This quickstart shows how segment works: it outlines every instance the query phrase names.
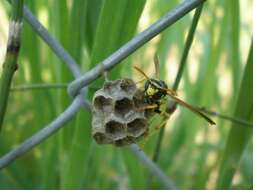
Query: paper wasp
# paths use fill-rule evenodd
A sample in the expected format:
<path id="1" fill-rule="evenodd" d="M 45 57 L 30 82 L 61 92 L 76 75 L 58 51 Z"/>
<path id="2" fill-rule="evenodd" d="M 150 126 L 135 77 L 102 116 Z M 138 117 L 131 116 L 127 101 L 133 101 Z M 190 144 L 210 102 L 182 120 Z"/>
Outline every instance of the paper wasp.
<path id="1" fill-rule="evenodd" d="M 154 59 L 155 66 L 155 70 L 156 78 L 151 78 L 146 75 L 141 69 L 136 66 L 134 66 L 135 69 L 144 76 L 146 80 L 145 82 L 144 89 L 144 93 L 145 103 L 149 104 L 144 108 L 147 109 L 154 109 L 154 112 L 159 113 L 161 113 L 160 107 L 164 99 L 168 96 L 170 97 L 178 104 L 189 109 L 189 110 L 205 119 L 209 124 L 214 125 L 216 123 L 212 120 L 206 115 L 196 108 L 195 108 L 177 97 L 177 93 L 171 89 L 168 88 L 166 83 L 162 80 L 160 80 L 159 65 L 158 57 L 156 55 Z"/>

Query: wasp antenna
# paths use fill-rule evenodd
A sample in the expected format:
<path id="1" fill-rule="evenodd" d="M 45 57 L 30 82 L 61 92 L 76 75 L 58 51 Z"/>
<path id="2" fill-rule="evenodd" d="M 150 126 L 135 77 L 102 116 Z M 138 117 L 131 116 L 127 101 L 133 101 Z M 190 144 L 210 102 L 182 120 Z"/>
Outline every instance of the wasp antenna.
<path id="1" fill-rule="evenodd" d="M 134 70 L 135 69 L 144 76 L 145 76 L 145 78 L 149 80 L 149 77 L 143 72 L 145 71 L 143 71 L 138 67 L 134 65 L 133 68 L 134 66 Z"/>
<path id="2" fill-rule="evenodd" d="M 159 58 L 157 52 L 156 52 L 154 56 L 154 60 L 155 70 L 155 75 L 157 79 L 160 79 L 160 63 Z"/>

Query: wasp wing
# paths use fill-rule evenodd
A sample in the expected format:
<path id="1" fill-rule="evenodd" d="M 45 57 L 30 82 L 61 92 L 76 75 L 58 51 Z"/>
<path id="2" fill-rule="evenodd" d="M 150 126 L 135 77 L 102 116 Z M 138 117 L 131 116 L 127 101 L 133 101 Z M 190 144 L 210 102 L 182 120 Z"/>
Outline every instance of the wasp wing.
<path id="1" fill-rule="evenodd" d="M 155 71 L 155 75 L 157 79 L 160 79 L 160 65 L 159 58 L 157 54 L 158 53 L 155 53 L 154 58 Z"/>
<path id="2" fill-rule="evenodd" d="M 207 121 L 212 125 L 216 125 L 217 124 L 206 115 L 199 110 L 190 105 L 182 100 L 178 98 L 172 94 L 171 95 L 170 91 L 167 91 L 167 94 L 179 104 L 187 108 L 196 114 L 197 114 L 203 118 Z"/>

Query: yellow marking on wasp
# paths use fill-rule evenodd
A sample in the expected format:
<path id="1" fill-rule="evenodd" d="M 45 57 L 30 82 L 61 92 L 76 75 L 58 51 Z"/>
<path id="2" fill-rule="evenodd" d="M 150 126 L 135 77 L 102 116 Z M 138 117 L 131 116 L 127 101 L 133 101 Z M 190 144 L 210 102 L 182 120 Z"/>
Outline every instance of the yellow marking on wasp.
<path id="1" fill-rule="evenodd" d="M 153 86 L 149 86 L 146 91 L 146 92 L 148 96 L 152 96 L 159 91 L 157 90 L 159 89 L 155 88 L 151 87 Z"/>

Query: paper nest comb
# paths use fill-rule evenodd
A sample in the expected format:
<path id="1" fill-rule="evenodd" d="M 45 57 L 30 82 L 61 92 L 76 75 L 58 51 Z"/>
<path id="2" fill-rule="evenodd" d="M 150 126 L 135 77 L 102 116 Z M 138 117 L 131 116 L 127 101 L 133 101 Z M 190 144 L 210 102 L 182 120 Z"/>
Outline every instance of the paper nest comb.
<path id="1" fill-rule="evenodd" d="M 92 112 L 93 116 L 92 121 L 92 135 L 98 144 L 114 144 L 117 146 L 122 146 L 134 143 L 141 139 L 141 138 L 147 134 L 148 130 L 148 126 L 147 121 L 148 119 L 145 115 L 145 109 L 139 109 L 145 105 L 142 91 L 139 90 L 133 80 L 129 79 L 120 79 L 118 80 L 105 82 L 103 88 L 99 89 L 94 95 L 92 103 Z"/>

